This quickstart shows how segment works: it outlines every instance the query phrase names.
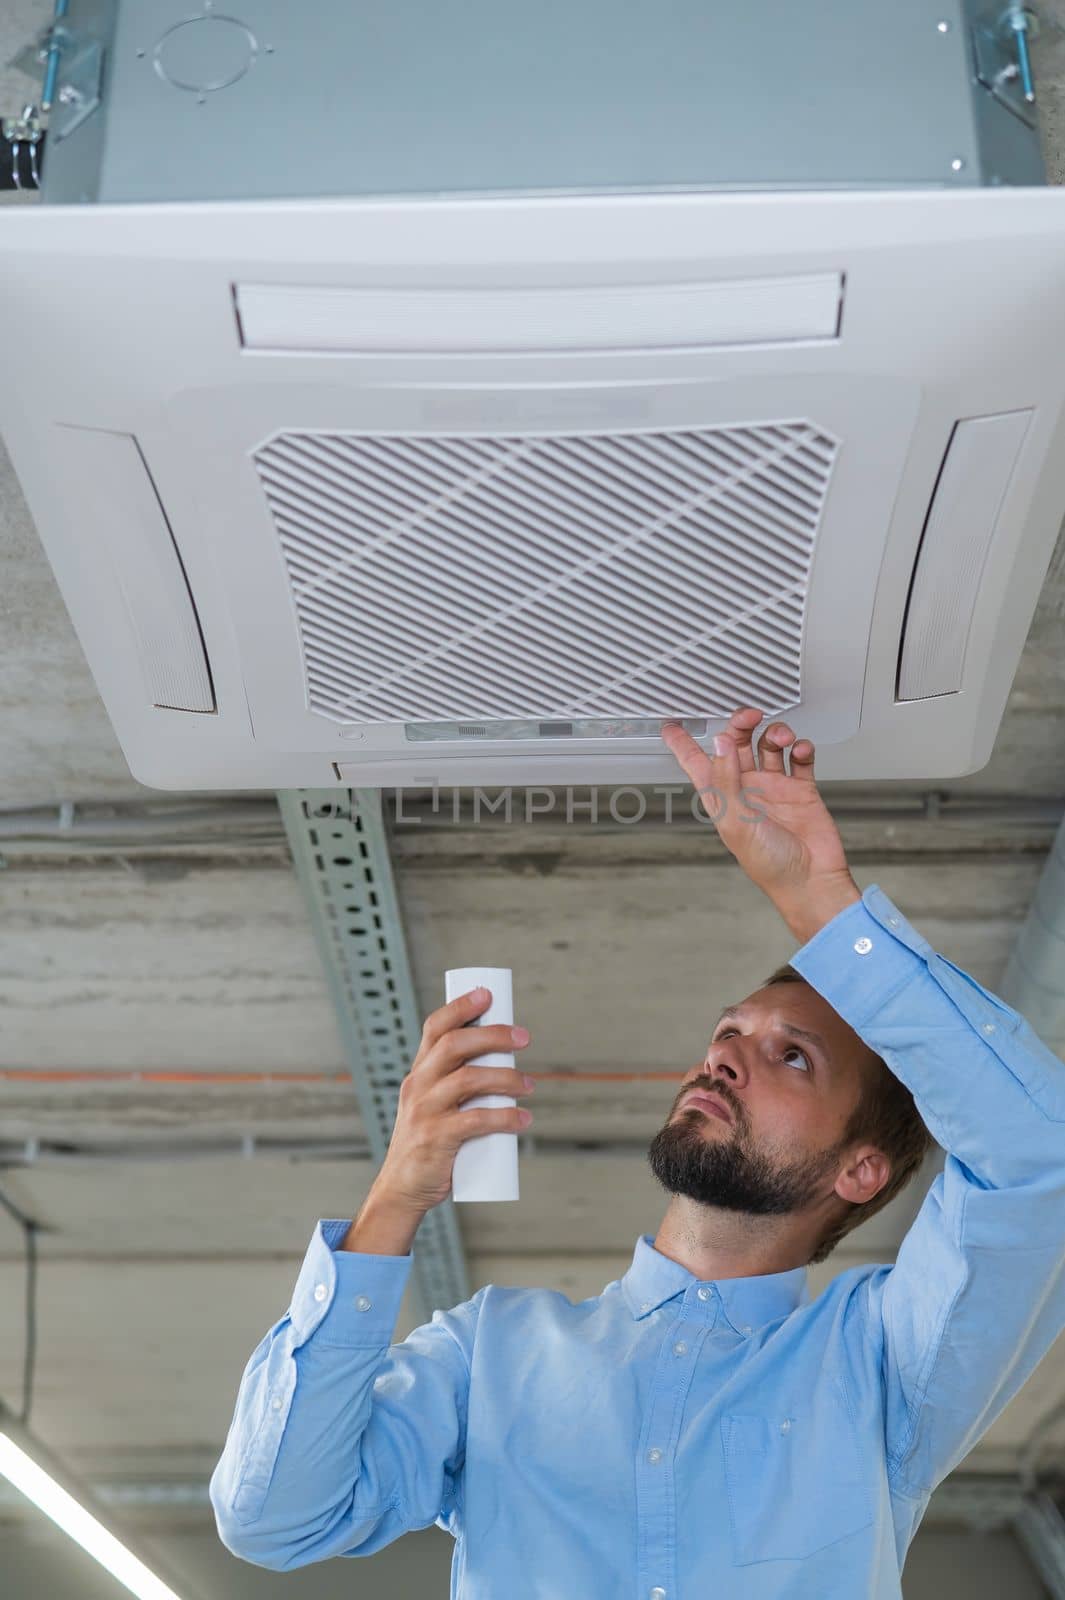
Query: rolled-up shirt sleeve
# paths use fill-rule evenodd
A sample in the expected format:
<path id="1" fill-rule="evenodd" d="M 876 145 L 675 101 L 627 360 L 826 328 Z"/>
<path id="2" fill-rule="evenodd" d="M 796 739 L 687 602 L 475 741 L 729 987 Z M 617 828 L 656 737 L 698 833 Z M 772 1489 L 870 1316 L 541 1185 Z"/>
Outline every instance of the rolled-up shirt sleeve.
<path id="1" fill-rule="evenodd" d="M 397 1346 L 390 1343 L 414 1258 L 379 1256 L 336 1249 L 351 1219 L 320 1220 L 301 1266 L 288 1312 L 262 1337 L 245 1366 L 224 1451 L 211 1477 L 209 1493 L 220 1538 L 233 1554 L 263 1567 L 284 1571 L 336 1555 L 370 1555 L 412 1528 L 429 1526 L 453 1503 L 464 1454 L 470 1355 L 480 1296 L 434 1317 Z"/>

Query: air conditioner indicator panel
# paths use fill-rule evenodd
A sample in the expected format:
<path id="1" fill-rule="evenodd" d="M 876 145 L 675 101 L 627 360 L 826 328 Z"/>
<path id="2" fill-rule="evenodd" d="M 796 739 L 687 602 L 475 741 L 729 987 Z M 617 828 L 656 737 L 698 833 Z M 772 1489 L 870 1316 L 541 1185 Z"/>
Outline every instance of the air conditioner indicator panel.
<path id="1" fill-rule="evenodd" d="M 521 719 L 476 722 L 439 722 L 407 723 L 403 726 L 408 741 L 455 741 L 495 739 L 522 740 L 549 738 L 660 738 L 664 718 L 615 718 L 542 721 Z M 707 718 L 673 718 L 691 735 L 704 735 L 707 728 Z"/>

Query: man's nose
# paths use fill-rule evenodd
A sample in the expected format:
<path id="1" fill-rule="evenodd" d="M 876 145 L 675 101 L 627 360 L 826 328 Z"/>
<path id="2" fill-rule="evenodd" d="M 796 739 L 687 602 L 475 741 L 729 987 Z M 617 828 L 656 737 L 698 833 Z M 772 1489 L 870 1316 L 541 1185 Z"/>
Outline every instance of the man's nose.
<path id="1" fill-rule="evenodd" d="M 703 1069 L 707 1077 L 718 1078 L 729 1084 L 733 1083 L 743 1075 L 745 1068 L 740 1049 L 734 1039 L 730 1039 L 717 1046 L 712 1048 L 705 1059 Z"/>
<path id="2" fill-rule="evenodd" d="M 731 1063 L 723 1058 L 716 1059 L 709 1058 L 692 1069 L 684 1079 L 683 1092 L 687 1093 L 694 1089 L 711 1090 L 720 1087 L 726 1097 L 731 1093 L 742 1073 L 742 1067 Z"/>

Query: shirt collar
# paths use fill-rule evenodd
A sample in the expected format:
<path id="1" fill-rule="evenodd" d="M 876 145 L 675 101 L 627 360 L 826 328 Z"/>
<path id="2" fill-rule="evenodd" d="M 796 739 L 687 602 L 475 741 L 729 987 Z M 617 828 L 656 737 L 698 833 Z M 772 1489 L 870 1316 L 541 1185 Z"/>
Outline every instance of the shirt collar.
<path id="1" fill-rule="evenodd" d="M 729 1320 L 736 1329 L 754 1328 L 784 1316 L 810 1300 L 806 1266 L 775 1273 L 707 1281 L 716 1289 Z M 637 1241 L 631 1265 L 621 1281 L 622 1291 L 634 1319 L 639 1320 L 699 1281 L 687 1268 L 656 1250 L 650 1235 L 641 1235 Z"/>

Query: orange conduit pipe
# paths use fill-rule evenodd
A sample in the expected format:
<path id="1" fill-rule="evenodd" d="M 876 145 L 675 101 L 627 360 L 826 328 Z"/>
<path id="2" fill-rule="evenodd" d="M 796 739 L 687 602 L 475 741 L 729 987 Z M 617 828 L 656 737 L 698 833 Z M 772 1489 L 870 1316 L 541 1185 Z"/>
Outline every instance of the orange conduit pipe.
<path id="1" fill-rule="evenodd" d="M 99 1082 L 157 1082 L 207 1084 L 268 1082 L 301 1083 L 351 1083 L 350 1073 L 240 1072 L 194 1072 L 153 1069 L 87 1070 L 9 1068 L 0 1070 L 0 1081 Z M 623 1073 L 551 1072 L 529 1071 L 537 1081 L 583 1082 L 667 1082 L 673 1079 L 681 1080 L 686 1074 L 646 1072 Z"/>

